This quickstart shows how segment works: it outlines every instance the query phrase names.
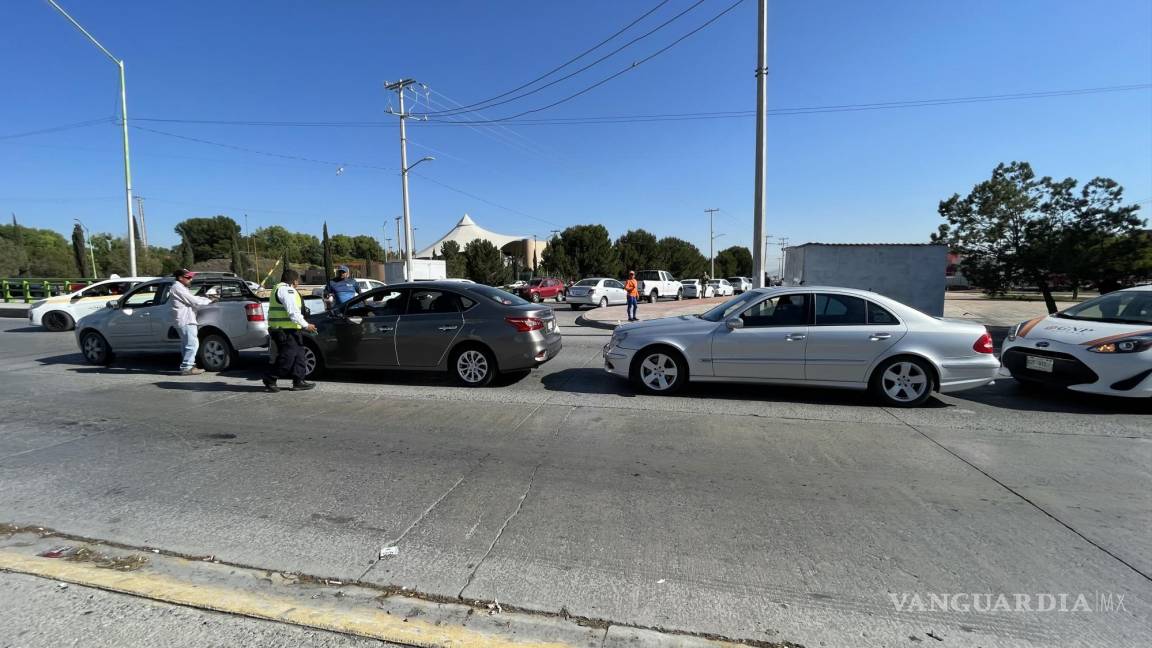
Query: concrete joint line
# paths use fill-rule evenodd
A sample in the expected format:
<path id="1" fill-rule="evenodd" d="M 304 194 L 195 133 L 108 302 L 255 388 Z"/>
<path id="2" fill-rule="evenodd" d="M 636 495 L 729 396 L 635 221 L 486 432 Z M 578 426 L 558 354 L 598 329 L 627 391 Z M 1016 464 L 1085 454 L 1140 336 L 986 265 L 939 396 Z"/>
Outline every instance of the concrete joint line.
<path id="1" fill-rule="evenodd" d="M 505 530 L 522 509 L 525 501 L 531 491 L 535 477 L 542 464 L 537 464 L 531 474 L 526 489 L 520 497 L 516 507 L 504 522 L 497 532 L 485 554 L 479 559 L 469 576 L 466 582 L 458 594 L 458 598 L 463 600 L 465 591 L 472 583 L 479 570 L 496 546 Z"/>
<path id="2" fill-rule="evenodd" d="M 887 409 L 883 410 L 909 428 L 957 459 L 964 463 L 1001 487 L 1014 495 L 1089 544 L 1131 570 L 1148 581 L 1152 581 L 1152 576 L 1101 545 L 1076 529 L 1026 496 L 952 450 L 915 426 L 905 421 Z"/>

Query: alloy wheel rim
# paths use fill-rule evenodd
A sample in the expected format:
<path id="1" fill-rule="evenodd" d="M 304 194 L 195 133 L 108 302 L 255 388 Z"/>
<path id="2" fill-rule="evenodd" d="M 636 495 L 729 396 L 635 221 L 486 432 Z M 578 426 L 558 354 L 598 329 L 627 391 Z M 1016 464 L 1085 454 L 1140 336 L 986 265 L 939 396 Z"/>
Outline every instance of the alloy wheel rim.
<path id="1" fill-rule="evenodd" d="M 216 340 L 210 340 L 205 345 L 204 359 L 206 364 L 212 367 L 218 367 L 222 366 L 227 351 L 223 348 L 223 344 Z"/>
<path id="2" fill-rule="evenodd" d="M 889 397 L 898 402 L 909 402 L 914 401 L 925 393 L 928 385 L 928 378 L 922 368 L 911 362 L 898 362 L 889 367 L 882 376 L 882 386 L 885 392 Z"/>
<path id="3" fill-rule="evenodd" d="M 674 360 L 665 354 L 657 353 L 646 357 L 641 365 L 641 381 L 649 387 L 657 391 L 667 390 L 675 384 L 678 378 L 678 368 Z"/>
<path id="4" fill-rule="evenodd" d="M 306 375 L 311 375 L 314 371 L 316 367 L 316 357 L 313 351 L 309 347 L 305 346 L 304 349 L 304 361 L 306 369 Z"/>
<path id="5" fill-rule="evenodd" d="M 487 358 L 477 350 L 468 350 L 461 354 L 457 362 L 457 371 L 461 378 L 467 382 L 472 383 L 477 383 L 484 379 L 489 371 Z"/>
<path id="6" fill-rule="evenodd" d="M 84 354 L 91 362 L 99 361 L 103 355 L 103 345 L 99 339 L 94 335 L 90 335 L 85 338 L 84 345 Z"/>
<path id="7" fill-rule="evenodd" d="M 607 307 L 608 303 L 607 297 L 603 297 L 600 301 L 600 307 Z"/>

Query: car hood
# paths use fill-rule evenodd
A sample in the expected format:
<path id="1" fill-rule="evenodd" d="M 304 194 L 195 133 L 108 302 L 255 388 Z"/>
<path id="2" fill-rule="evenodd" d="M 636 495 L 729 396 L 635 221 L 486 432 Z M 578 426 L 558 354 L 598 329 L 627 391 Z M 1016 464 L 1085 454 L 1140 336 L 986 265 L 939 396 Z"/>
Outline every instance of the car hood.
<path id="1" fill-rule="evenodd" d="M 1050 315 L 1033 319 L 1021 325 L 1018 337 L 1030 340 L 1047 340 L 1070 344 L 1092 346 L 1132 335 L 1152 335 L 1152 325 L 1079 320 L 1055 317 Z"/>
<path id="2" fill-rule="evenodd" d="M 711 330 L 717 327 L 717 323 L 689 315 L 676 316 L 625 324 L 616 328 L 617 331 L 626 332 L 630 334 L 661 334 L 671 332 L 691 332 Z"/>

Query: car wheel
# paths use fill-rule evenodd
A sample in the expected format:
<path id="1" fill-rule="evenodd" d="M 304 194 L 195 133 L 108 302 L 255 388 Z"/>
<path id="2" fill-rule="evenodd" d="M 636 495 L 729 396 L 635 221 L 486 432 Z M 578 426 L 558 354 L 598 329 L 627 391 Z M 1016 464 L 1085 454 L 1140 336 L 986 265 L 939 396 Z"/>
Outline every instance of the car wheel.
<path id="1" fill-rule="evenodd" d="M 667 348 L 658 347 L 651 350 L 641 352 L 633 363 L 631 377 L 635 385 L 644 393 L 658 395 L 674 394 L 682 389 L 688 378 L 687 365 L 680 354 Z"/>
<path id="2" fill-rule="evenodd" d="M 305 378 L 313 378 L 318 376 L 323 373 L 324 367 L 321 357 L 311 343 L 305 342 L 302 352 L 306 369 Z"/>
<path id="3" fill-rule="evenodd" d="M 656 303 L 658 299 L 658 292 L 654 289 L 650 294 L 648 299 L 649 303 Z"/>
<path id="4" fill-rule="evenodd" d="M 202 368 L 211 372 L 221 372 L 227 370 L 232 364 L 233 351 L 230 343 L 223 335 L 216 333 L 211 333 L 206 335 L 201 339 L 198 354 L 198 360 Z"/>
<path id="5" fill-rule="evenodd" d="M 602 297 L 599 303 L 599 307 L 602 308 L 606 308 L 608 305 L 608 299 L 605 295 L 605 297 Z"/>
<path id="6" fill-rule="evenodd" d="M 683 298 L 683 289 L 678 289 L 678 290 L 675 297 L 676 301 L 681 301 Z"/>
<path id="7" fill-rule="evenodd" d="M 481 347 L 469 346 L 458 350 L 454 353 L 450 361 L 449 371 L 456 383 L 469 387 L 482 387 L 491 383 L 497 372 L 496 362 L 491 352 Z"/>
<path id="8" fill-rule="evenodd" d="M 45 329 L 52 332 L 61 332 L 71 330 L 74 325 L 74 319 L 68 314 L 61 311 L 52 311 L 42 316 L 42 323 Z"/>
<path id="9" fill-rule="evenodd" d="M 872 382 L 872 390 L 875 396 L 886 405 L 897 407 L 914 407 L 922 405 L 930 397 L 933 390 L 933 373 L 925 362 L 916 358 L 898 357 L 883 362 L 876 370 Z"/>
<path id="10" fill-rule="evenodd" d="M 534 303 L 539 303 L 541 302 L 541 298 L 539 294 L 540 293 L 532 293 L 531 297 L 531 301 Z"/>
<path id="11" fill-rule="evenodd" d="M 97 332 L 93 331 L 89 331 L 83 334 L 80 344 L 82 354 L 87 362 L 96 365 L 107 365 L 111 363 L 114 356 L 110 346 L 104 336 Z"/>

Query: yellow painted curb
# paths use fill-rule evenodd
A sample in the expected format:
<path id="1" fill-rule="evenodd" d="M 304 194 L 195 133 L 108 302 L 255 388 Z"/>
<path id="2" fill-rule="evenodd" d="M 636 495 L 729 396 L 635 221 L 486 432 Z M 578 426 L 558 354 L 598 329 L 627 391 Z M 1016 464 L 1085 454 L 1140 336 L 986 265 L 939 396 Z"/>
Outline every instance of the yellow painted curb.
<path id="1" fill-rule="evenodd" d="M 302 601 L 288 597 L 264 594 L 208 585 L 185 583 L 157 573 L 139 572 L 122 572 L 98 568 L 90 564 L 37 557 L 0 549 L 0 570 L 37 576 L 183 606 L 286 623 L 402 644 L 432 648 L 448 647 L 513 648 L 569 648 L 568 644 L 544 642 L 517 641 L 455 625 L 438 625 L 415 618 L 403 619 L 376 609 L 335 610 L 327 607 L 302 605 Z"/>

